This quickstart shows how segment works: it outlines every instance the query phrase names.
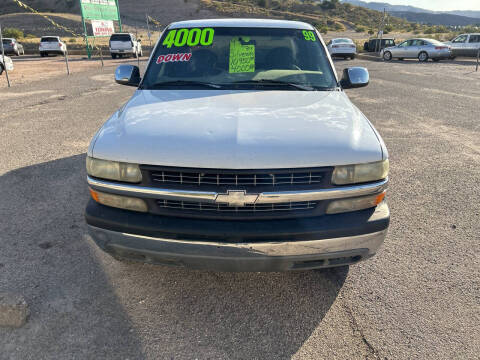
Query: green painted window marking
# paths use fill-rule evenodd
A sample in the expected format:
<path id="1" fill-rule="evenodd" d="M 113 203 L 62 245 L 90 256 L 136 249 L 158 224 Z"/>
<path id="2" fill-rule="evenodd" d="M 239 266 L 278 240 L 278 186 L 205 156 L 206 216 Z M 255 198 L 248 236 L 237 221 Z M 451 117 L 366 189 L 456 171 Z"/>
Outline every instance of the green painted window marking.
<path id="1" fill-rule="evenodd" d="M 195 29 L 191 29 L 188 35 L 187 41 L 187 45 L 190 46 L 195 46 L 199 44 L 202 33 L 202 32 L 200 29 L 196 28 Z"/>
<path id="2" fill-rule="evenodd" d="M 214 28 L 207 28 L 203 29 L 197 28 L 187 29 L 173 30 L 169 31 L 162 44 L 168 48 L 170 48 L 173 46 L 178 47 L 182 47 L 186 45 L 191 47 L 199 45 L 204 46 L 208 46 L 213 43 L 214 35 Z"/>
<path id="3" fill-rule="evenodd" d="M 204 46 L 208 46 L 212 44 L 213 43 L 214 33 L 214 29 L 210 28 L 206 28 L 202 30 L 202 32 L 200 42 L 201 45 Z"/>
<path id="4" fill-rule="evenodd" d="M 304 30 L 303 33 L 305 40 L 310 41 L 311 41 L 315 42 L 316 40 L 315 35 L 313 31 L 310 31 Z"/>
<path id="5" fill-rule="evenodd" d="M 255 72 L 255 45 L 243 45 L 239 39 L 232 39 L 230 42 L 229 72 L 230 73 L 242 73 Z"/>
<path id="6" fill-rule="evenodd" d="M 182 29 L 178 30 L 175 37 L 174 46 L 177 47 L 184 47 L 187 42 L 188 35 L 189 31 L 186 29 Z"/>

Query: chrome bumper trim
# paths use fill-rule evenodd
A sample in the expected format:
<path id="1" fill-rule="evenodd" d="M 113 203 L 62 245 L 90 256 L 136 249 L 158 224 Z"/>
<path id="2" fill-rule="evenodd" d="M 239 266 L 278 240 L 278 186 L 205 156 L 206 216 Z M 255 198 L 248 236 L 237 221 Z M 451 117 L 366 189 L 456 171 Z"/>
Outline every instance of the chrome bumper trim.
<path id="1" fill-rule="evenodd" d="M 264 204 L 281 203 L 338 199 L 371 195 L 383 192 L 388 187 L 388 178 L 377 182 L 368 184 L 345 186 L 323 189 L 295 191 L 263 192 L 259 194 L 255 204 Z M 87 176 L 88 185 L 93 189 L 128 196 L 136 196 L 148 198 L 183 201 L 194 201 L 210 203 L 215 203 L 219 194 L 215 192 L 194 191 L 145 187 L 136 185 L 122 184 L 96 179 Z"/>

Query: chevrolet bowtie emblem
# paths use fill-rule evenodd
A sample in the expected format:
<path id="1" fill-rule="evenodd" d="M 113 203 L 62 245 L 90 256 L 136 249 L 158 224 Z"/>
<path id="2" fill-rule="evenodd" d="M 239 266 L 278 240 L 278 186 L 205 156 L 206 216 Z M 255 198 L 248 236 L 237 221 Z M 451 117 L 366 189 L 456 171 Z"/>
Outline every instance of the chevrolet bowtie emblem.
<path id="1" fill-rule="evenodd" d="M 242 190 L 240 191 L 232 190 L 228 190 L 226 194 L 218 194 L 215 200 L 216 203 L 220 203 L 227 204 L 231 207 L 243 207 L 248 204 L 253 204 L 257 201 L 259 194 L 246 194 L 246 191 Z"/>

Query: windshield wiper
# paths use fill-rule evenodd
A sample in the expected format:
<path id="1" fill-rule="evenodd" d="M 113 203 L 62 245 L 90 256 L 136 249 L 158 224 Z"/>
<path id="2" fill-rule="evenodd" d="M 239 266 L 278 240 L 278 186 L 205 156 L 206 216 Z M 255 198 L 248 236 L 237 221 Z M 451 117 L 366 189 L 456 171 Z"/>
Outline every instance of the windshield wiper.
<path id="1" fill-rule="evenodd" d="M 171 81 L 159 82 L 149 86 L 151 88 L 160 88 L 166 86 L 187 86 L 189 85 L 206 87 L 218 89 L 222 88 L 222 85 L 206 82 L 195 81 L 185 80 L 174 80 L 176 81 Z"/>
<path id="2" fill-rule="evenodd" d="M 295 83 L 281 81 L 277 80 L 263 79 L 260 79 L 256 80 L 250 80 L 236 81 L 231 83 L 234 84 L 259 84 L 263 85 L 284 86 L 291 87 L 305 91 L 314 91 L 315 89 L 314 87 L 306 85 Z M 224 84 L 222 85 L 226 85 L 228 84 Z"/>

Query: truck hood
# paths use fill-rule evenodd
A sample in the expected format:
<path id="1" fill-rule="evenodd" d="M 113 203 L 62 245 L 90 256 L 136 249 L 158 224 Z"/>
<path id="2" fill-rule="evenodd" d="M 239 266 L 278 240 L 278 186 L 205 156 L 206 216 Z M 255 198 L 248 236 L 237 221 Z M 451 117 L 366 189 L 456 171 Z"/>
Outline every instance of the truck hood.
<path id="1" fill-rule="evenodd" d="M 372 162 L 382 160 L 382 144 L 372 126 L 362 113 L 352 104 L 344 92 L 338 91 L 252 91 L 182 90 L 137 90 L 128 103 L 110 118 L 98 132 L 89 149 L 89 155 L 98 158 L 133 163 L 182 167 L 240 169 L 261 169 L 315 167 Z"/>

